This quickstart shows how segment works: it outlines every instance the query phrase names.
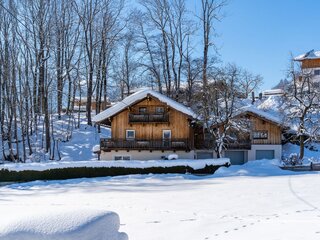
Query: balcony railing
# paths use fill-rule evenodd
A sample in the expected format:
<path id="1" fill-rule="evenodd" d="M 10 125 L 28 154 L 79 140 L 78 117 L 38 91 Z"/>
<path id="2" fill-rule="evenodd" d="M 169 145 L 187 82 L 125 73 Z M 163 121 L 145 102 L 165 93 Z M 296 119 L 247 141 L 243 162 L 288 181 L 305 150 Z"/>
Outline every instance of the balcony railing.
<path id="1" fill-rule="evenodd" d="M 169 122 L 169 113 L 142 113 L 144 114 L 138 113 L 130 113 L 129 116 L 129 123 L 146 123 L 150 122 L 159 123 L 164 123 Z"/>
<path id="2" fill-rule="evenodd" d="M 100 140 L 100 149 L 104 151 L 120 149 L 125 150 L 190 150 L 190 140 L 188 139 L 174 139 L 166 140 L 158 139 L 154 140 L 138 139 L 129 140 L 125 139 L 115 139 L 103 138 L 101 139 Z"/>
<path id="3" fill-rule="evenodd" d="M 233 150 L 238 149 L 251 150 L 251 140 L 243 140 L 245 141 L 229 143 L 225 143 L 224 147 L 227 149 Z M 214 149 L 216 144 L 214 140 L 204 140 L 200 141 L 196 141 L 195 144 L 195 148 L 198 149 Z"/>

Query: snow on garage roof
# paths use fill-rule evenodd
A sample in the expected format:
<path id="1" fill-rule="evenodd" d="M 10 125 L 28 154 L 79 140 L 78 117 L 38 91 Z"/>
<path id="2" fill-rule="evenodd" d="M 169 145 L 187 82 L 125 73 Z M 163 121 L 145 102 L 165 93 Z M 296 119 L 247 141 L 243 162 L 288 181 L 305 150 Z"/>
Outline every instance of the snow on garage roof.
<path id="1" fill-rule="evenodd" d="M 300 55 L 294 58 L 295 61 L 300 61 L 308 59 L 319 59 L 320 57 L 320 51 L 316 51 L 312 50 L 308 52 Z"/>
<path id="2" fill-rule="evenodd" d="M 160 101 L 167 104 L 168 105 L 176 110 L 194 118 L 196 118 L 196 114 L 189 108 L 183 105 L 164 95 L 152 90 L 148 89 L 143 89 L 127 97 L 113 106 L 100 113 L 94 117 L 93 116 L 93 121 L 96 122 L 100 122 L 108 118 L 113 116 L 127 108 L 140 100 L 142 100 L 148 96 L 152 96 L 156 98 Z"/>

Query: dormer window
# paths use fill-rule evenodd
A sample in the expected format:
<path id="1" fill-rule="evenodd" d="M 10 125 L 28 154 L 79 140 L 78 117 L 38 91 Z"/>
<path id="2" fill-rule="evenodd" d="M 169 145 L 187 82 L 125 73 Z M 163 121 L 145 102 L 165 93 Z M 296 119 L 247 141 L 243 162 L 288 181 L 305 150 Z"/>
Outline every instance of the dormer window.
<path id="1" fill-rule="evenodd" d="M 320 69 L 316 69 L 315 71 L 314 69 L 314 75 L 320 75 Z"/>
<path id="2" fill-rule="evenodd" d="M 145 107 L 139 107 L 139 112 L 140 114 L 144 114 L 147 113 L 147 108 Z"/>

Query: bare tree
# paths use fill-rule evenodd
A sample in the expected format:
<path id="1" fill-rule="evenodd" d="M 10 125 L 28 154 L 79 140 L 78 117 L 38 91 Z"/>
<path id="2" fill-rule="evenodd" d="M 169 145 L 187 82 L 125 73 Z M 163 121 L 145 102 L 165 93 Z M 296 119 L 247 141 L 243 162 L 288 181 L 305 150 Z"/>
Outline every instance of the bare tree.
<path id="1" fill-rule="evenodd" d="M 240 129 L 240 124 L 244 130 L 247 123 L 243 123 L 235 120 L 234 116 L 238 107 L 236 103 L 239 95 L 238 91 L 239 87 L 240 77 L 241 70 L 237 66 L 228 64 L 225 68 L 216 69 L 215 73 L 211 73 L 214 77 L 212 82 L 207 86 L 206 91 L 208 98 L 206 101 L 202 101 L 199 109 L 199 113 L 203 118 L 205 124 L 206 130 L 209 135 L 210 140 L 214 141 L 213 145 L 218 158 L 222 157 L 222 152 L 230 141 L 235 140 L 230 134 L 234 128 Z"/>
<path id="2" fill-rule="evenodd" d="M 215 32 L 215 21 L 220 21 L 221 15 L 221 9 L 226 5 L 226 1 L 224 0 L 201 0 L 201 10 L 200 19 L 203 31 L 203 67 L 202 74 L 203 86 L 204 90 L 207 87 L 208 83 L 207 69 L 208 61 L 209 57 L 210 47 L 214 46 L 214 44 L 212 40 L 212 36 L 214 36 Z"/>
<path id="3" fill-rule="evenodd" d="M 317 113 L 319 113 L 319 84 L 314 80 L 312 70 L 306 69 L 302 69 L 300 64 L 295 62 L 291 59 L 291 65 L 288 74 L 291 77 L 292 81 L 288 87 L 286 97 L 285 106 L 284 106 L 287 119 L 292 125 L 297 125 L 297 136 L 299 140 L 300 150 L 299 158 L 303 159 L 304 155 L 304 151 L 305 143 L 311 140 L 311 139 L 319 134 L 319 124 L 318 120 Z"/>

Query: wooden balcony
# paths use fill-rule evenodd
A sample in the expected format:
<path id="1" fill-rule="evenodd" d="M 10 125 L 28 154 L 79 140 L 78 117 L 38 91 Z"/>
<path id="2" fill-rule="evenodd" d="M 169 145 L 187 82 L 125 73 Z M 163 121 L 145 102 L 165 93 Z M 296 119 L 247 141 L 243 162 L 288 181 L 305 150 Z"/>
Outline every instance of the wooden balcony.
<path id="1" fill-rule="evenodd" d="M 144 114 L 138 113 L 129 113 L 129 123 L 165 123 L 169 122 L 169 113 L 142 113 Z"/>
<path id="2" fill-rule="evenodd" d="M 102 151 L 117 150 L 184 150 L 189 151 L 190 149 L 190 140 L 188 139 L 172 139 L 168 140 L 156 139 L 155 140 L 137 139 L 130 140 L 124 139 L 119 139 L 101 138 L 100 141 L 100 148 Z"/>
<path id="3" fill-rule="evenodd" d="M 229 143 L 225 143 L 225 145 L 224 145 L 226 149 L 234 150 L 238 149 L 251 150 L 251 144 L 252 146 L 251 140 L 245 140 L 245 141 Z M 201 141 L 195 141 L 195 148 L 198 149 L 214 149 L 215 147 L 215 140 L 203 140 Z"/>
<path id="4" fill-rule="evenodd" d="M 226 143 L 225 148 L 226 146 L 226 149 L 234 150 L 239 149 L 247 150 L 251 150 L 251 142 L 249 139 L 248 141 L 244 141 L 231 143 Z"/>

